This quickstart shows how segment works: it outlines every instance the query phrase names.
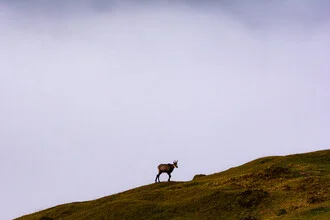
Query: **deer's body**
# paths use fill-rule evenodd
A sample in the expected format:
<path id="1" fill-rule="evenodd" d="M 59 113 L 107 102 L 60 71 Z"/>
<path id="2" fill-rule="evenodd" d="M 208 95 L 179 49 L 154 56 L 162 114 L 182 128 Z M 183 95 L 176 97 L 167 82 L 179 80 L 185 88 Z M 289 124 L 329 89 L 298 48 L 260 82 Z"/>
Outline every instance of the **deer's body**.
<path id="1" fill-rule="evenodd" d="M 163 173 L 167 173 L 169 177 L 168 180 L 169 181 L 170 181 L 171 175 L 172 171 L 173 173 L 174 168 L 178 168 L 177 162 L 179 161 L 174 161 L 173 164 L 160 164 L 158 167 L 158 173 L 156 177 L 155 182 L 157 182 L 157 179 L 159 183 L 160 181 L 159 176 Z"/>

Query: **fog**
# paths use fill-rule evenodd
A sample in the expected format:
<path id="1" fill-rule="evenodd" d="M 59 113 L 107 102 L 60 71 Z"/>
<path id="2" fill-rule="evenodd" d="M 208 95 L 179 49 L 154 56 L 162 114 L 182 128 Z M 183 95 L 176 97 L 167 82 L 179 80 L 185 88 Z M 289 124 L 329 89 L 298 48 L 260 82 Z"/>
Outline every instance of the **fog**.
<path id="1" fill-rule="evenodd" d="M 260 157 L 305 152 L 329 148 L 330 113 L 330 42 L 329 1 L 301 1 L 298 6 L 296 1 L 271 1 L 267 4 L 251 0 L 244 3 L 237 1 L 226 2 L 170 1 L 82 1 L 78 4 L 74 1 L 30 1 L 0 1 L 0 142 L 1 208 L 0 219 L 9 219 L 67 202 L 90 200 L 154 182 L 158 164 L 179 160 L 179 168 L 172 173 L 172 181 L 190 181 L 196 173 L 209 174 L 222 171 Z M 168 180 L 165 173 L 160 180 Z"/>

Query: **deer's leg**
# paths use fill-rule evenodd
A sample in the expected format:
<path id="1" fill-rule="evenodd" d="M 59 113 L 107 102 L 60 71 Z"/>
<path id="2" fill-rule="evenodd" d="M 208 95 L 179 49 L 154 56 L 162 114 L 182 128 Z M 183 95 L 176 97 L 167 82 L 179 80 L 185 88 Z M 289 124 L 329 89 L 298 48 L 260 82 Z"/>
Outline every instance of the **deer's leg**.
<path id="1" fill-rule="evenodd" d="M 156 177 L 155 181 L 157 184 L 157 178 L 159 183 L 159 175 L 161 174 L 157 174 Z"/>
<path id="2" fill-rule="evenodd" d="M 170 182 L 171 175 L 172 174 L 168 173 L 169 176 L 168 181 Z"/>
<path id="3" fill-rule="evenodd" d="M 159 183 L 160 181 L 160 179 L 159 179 L 162 172 L 160 170 L 156 177 L 155 182 L 157 182 L 157 178 Z"/>

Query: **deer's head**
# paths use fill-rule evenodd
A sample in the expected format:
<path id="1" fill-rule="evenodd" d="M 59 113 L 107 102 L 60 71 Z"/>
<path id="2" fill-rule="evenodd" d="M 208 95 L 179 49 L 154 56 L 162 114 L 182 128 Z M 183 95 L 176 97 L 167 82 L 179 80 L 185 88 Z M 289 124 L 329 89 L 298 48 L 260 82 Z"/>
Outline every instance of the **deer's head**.
<path id="1" fill-rule="evenodd" d="M 173 165 L 177 168 L 178 168 L 178 160 L 174 160 L 176 161 L 173 161 Z"/>

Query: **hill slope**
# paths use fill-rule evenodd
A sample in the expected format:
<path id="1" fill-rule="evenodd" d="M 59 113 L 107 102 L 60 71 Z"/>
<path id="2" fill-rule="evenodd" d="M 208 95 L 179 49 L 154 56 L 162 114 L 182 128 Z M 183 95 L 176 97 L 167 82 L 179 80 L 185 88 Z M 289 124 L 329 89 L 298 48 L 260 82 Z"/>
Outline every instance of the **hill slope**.
<path id="1" fill-rule="evenodd" d="M 246 219 L 330 219 L 330 150 L 285 156 L 277 156 L 261 158 L 228 170 L 210 175 L 196 175 L 192 181 L 184 182 L 165 182 L 147 185 L 117 194 L 91 201 L 67 204 L 61 205 L 19 218 L 21 220 L 37 220 L 66 219 L 70 220 L 99 219 Z"/>

